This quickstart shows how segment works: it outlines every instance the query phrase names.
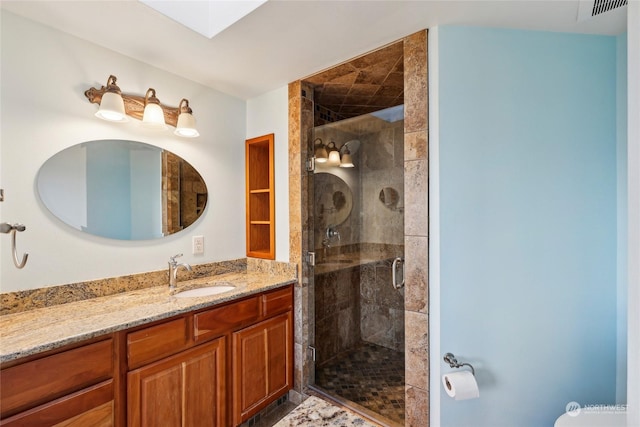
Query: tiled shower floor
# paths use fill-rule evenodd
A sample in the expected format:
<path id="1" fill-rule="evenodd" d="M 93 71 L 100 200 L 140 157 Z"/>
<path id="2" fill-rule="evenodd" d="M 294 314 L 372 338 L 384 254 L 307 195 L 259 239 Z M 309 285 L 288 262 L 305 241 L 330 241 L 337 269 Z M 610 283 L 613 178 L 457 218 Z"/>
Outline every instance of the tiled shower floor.
<path id="1" fill-rule="evenodd" d="M 404 423 L 404 353 L 397 352 L 371 343 L 363 343 L 356 348 L 316 367 L 316 385 L 328 392 L 353 402 L 398 423 Z"/>

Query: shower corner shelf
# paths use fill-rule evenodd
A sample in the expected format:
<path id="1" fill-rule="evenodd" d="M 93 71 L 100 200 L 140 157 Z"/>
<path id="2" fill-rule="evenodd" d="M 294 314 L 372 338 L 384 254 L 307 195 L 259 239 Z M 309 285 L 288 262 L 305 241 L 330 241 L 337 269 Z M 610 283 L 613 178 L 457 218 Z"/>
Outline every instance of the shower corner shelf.
<path id="1" fill-rule="evenodd" d="M 274 134 L 266 135 L 246 140 L 245 146 L 246 198 L 246 251 L 247 257 L 270 259 L 275 259 L 275 197 L 274 174 Z"/>

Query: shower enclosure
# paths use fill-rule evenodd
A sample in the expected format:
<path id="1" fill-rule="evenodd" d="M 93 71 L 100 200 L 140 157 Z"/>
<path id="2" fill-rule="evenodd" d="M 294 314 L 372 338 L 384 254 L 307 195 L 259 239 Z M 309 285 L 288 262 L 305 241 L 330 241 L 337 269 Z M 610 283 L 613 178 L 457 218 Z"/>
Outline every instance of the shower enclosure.
<path id="1" fill-rule="evenodd" d="M 385 110 L 315 127 L 309 139 L 310 154 L 315 160 L 309 183 L 309 247 L 314 249 L 315 262 L 310 289 L 313 303 L 310 309 L 314 315 L 310 327 L 311 342 L 315 355 L 315 371 L 311 377 L 315 389 L 388 424 L 402 424 L 404 420 L 404 300 L 403 277 L 404 242 L 404 134 L 403 105 Z"/>

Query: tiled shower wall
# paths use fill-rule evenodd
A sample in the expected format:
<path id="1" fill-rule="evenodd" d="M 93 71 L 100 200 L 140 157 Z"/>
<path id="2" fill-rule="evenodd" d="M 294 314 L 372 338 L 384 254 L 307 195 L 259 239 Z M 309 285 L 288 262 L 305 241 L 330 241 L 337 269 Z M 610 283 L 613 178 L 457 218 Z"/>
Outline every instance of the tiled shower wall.
<path id="1" fill-rule="evenodd" d="M 174 154 L 163 149 L 162 154 L 162 196 L 163 234 L 168 235 L 180 231 L 195 222 L 202 213 L 207 201 L 207 188 L 201 176 L 190 164 Z"/>
<path id="2" fill-rule="evenodd" d="M 360 162 L 357 166 L 361 172 L 362 211 L 367 213 L 363 218 L 361 233 L 361 242 L 400 245 L 404 245 L 404 226 L 403 215 L 404 185 L 403 181 L 404 147 L 403 121 L 399 121 L 392 124 L 388 124 L 381 130 L 362 135 L 361 153 Z M 386 204 L 381 199 L 381 192 L 387 195 Z M 398 199 L 394 202 L 390 202 L 391 197 Z"/>
<path id="3" fill-rule="evenodd" d="M 404 146 L 405 236 L 405 271 L 406 275 L 405 300 L 405 425 L 425 427 L 429 425 L 429 399 L 428 298 L 428 228 L 429 224 L 428 197 L 428 115 L 427 30 L 414 34 L 404 39 L 405 135 Z"/>
<path id="4" fill-rule="evenodd" d="M 382 346 L 400 352 L 404 352 L 404 289 L 395 290 L 391 285 L 391 277 L 392 259 L 389 259 L 363 265 L 360 269 L 360 313 L 361 335 L 362 340 Z"/>
<path id="5" fill-rule="evenodd" d="M 404 352 L 404 289 L 397 290 L 390 286 L 392 258 L 358 266 L 342 268 L 334 271 L 315 275 L 314 280 L 315 342 L 317 363 L 321 364 L 354 347 L 362 341 L 373 343 L 400 352 Z"/>
<path id="6" fill-rule="evenodd" d="M 404 310 L 405 332 L 405 425 L 425 427 L 429 425 L 428 312 L 428 146 L 427 30 L 410 35 L 403 40 L 404 64 L 405 120 L 404 125 L 404 235 L 406 280 Z M 312 362 L 307 349 L 315 331 L 309 327 L 309 319 L 314 316 L 315 307 L 310 305 L 309 288 L 309 269 L 303 261 L 303 252 L 308 250 L 308 236 L 309 216 L 307 210 L 308 179 L 305 168 L 307 136 L 313 127 L 313 103 L 303 96 L 304 82 L 297 81 L 289 84 L 289 174 L 290 194 L 289 198 L 290 230 L 290 262 L 297 263 L 301 274 L 299 283 L 295 290 L 296 321 L 295 328 L 295 390 L 304 394 L 307 385 L 313 378 Z"/>
<path id="7" fill-rule="evenodd" d="M 314 211 L 312 217 L 314 232 L 314 242 L 316 254 L 323 257 L 322 241 L 325 237 L 327 227 L 330 226 L 340 232 L 340 240 L 333 239 L 330 246 L 370 243 L 404 245 L 404 224 L 403 220 L 404 188 L 403 178 L 404 156 L 404 129 L 402 120 L 393 123 L 368 115 L 355 118 L 314 129 L 313 138 L 322 140 L 325 144 L 330 141 L 335 142 L 338 148 L 348 141 L 359 140 L 359 148 L 351 153 L 356 168 L 344 168 L 325 166 L 318 163 L 314 175 L 309 177 L 309 185 L 314 184 Z M 346 194 L 350 211 L 345 213 L 345 208 L 336 212 L 330 196 L 338 190 Z M 387 194 L 385 202 L 381 194 Z"/>
<path id="8" fill-rule="evenodd" d="M 350 267 L 335 271 L 316 275 L 314 283 L 315 326 L 316 332 L 315 338 L 316 356 L 317 363 L 321 364 L 335 357 L 340 353 L 352 348 L 361 341 L 360 300 L 360 267 Z"/>

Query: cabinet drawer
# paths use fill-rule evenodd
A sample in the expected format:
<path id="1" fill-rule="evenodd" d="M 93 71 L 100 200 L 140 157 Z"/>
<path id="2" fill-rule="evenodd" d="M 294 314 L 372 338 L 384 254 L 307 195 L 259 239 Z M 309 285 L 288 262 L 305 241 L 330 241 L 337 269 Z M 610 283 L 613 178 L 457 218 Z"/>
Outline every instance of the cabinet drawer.
<path id="1" fill-rule="evenodd" d="M 28 409 L 113 377 L 114 368 L 113 357 L 113 339 L 106 340 L 69 350 L 2 370 L 0 374 L 1 387 L 0 394 L 3 417 Z"/>
<path id="2" fill-rule="evenodd" d="M 127 347 L 128 367 L 132 369 L 181 351 L 186 348 L 188 340 L 187 335 L 187 323 L 186 318 L 181 318 L 133 332 L 127 335 Z"/>
<path id="3" fill-rule="evenodd" d="M 235 329 L 256 321 L 259 317 L 259 297 L 252 298 L 233 303 L 228 305 L 198 313 L 194 315 L 194 340 L 198 342 L 213 338 L 231 331 Z"/>
<path id="4" fill-rule="evenodd" d="M 262 296 L 262 302 L 263 316 L 268 317 L 290 310 L 293 306 L 293 289 L 291 286 L 287 286 L 286 288 L 267 293 Z"/>
<path id="5" fill-rule="evenodd" d="M 18 414 L 10 418 L 2 420 L 1 427 L 37 427 L 45 425 L 50 426 L 79 427 L 84 426 L 105 427 L 114 425 L 114 412 L 113 405 L 114 395 L 113 380 L 108 380 L 96 385 L 29 410 Z"/>

